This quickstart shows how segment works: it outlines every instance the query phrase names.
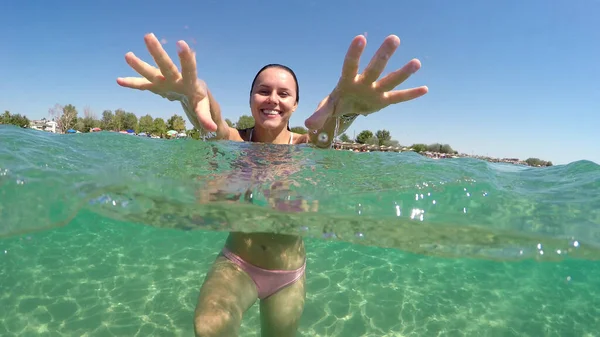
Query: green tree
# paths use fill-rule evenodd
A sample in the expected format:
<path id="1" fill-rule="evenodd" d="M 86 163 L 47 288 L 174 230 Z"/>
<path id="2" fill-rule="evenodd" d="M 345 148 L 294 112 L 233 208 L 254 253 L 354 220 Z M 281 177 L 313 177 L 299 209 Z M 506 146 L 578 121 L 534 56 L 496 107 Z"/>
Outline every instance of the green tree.
<path id="1" fill-rule="evenodd" d="M 385 140 L 384 145 L 389 146 L 396 147 L 400 147 L 400 145 L 398 141 L 396 140 L 391 139 L 391 140 L 386 141 Z"/>
<path id="2" fill-rule="evenodd" d="M 174 130 L 179 132 L 184 131 L 185 131 L 186 127 L 185 126 L 185 121 L 182 116 L 175 114 L 172 117 L 167 120 L 167 128 L 170 130 Z"/>
<path id="3" fill-rule="evenodd" d="M 432 143 L 434 144 L 427 145 L 427 150 L 431 152 L 435 152 L 442 153 L 451 154 L 455 153 L 455 152 L 449 144 Z"/>
<path id="4" fill-rule="evenodd" d="M 77 123 L 79 123 L 79 125 L 81 129 L 76 129 L 82 132 L 89 132 L 93 128 L 99 127 L 101 126 L 101 122 L 97 119 L 95 114 L 93 112 L 89 106 L 85 106 L 83 111 L 84 117 L 82 118 L 78 118 Z"/>
<path id="5" fill-rule="evenodd" d="M 534 167 L 541 166 L 550 166 L 554 165 L 549 161 L 545 161 L 538 158 L 529 158 L 524 161 L 530 166 L 536 166 Z"/>
<path id="6" fill-rule="evenodd" d="M 0 117 L 0 124 L 8 124 L 18 126 L 24 128 L 28 128 L 30 124 L 30 120 L 25 116 L 20 114 L 12 114 L 8 111 L 5 111 L 3 115 L 1 116 Z"/>
<path id="7" fill-rule="evenodd" d="M 13 116 L 12 121 L 13 124 L 19 126 L 23 128 L 28 128 L 30 124 L 30 120 L 25 116 L 23 115 L 17 114 Z"/>
<path id="8" fill-rule="evenodd" d="M 305 128 L 301 126 L 295 126 L 290 128 L 291 131 L 299 134 L 304 134 L 308 133 L 308 130 Z"/>
<path id="9" fill-rule="evenodd" d="M 148 114 L 144 116 L 142 116 L 139 120 L 139 130 L 140 132 L 151 133 L 153 129 L 154 123 L 153 117 Z"/>
<path id="10" fill-rule="evenodd" d="M 359 133 L 356 138 L 356 142 L 361 144 L 365 144 L 367 143 L 369 139 L 373 138 L 373 133 L 369 130 L 364 130 Z"/>
<path id="11" fill-rule="evenodd" d="M 117 109 L 114 114 L 112 126 L 114 131 L 121 131 L 125 129 L 125 120 L 126 112 L 122 109 Z"/>
<path id="12" fill-rule="evenodd" d="M 385 130 L 380 130 L 376 131 L 376 135 L 377 141 L 379 146 L 383 146 L 386 142 L 391 140 L 390 132 L 389 131 L 384 129 Z"/>
<path id="13" fill-rule="evenodd" d="M 229 127 L 230 127 L 234 128 L 235 126 L 235 124 L 228 119 L 225 119 L 225 121 Z"/>
<path id="14" fill-rule="evenodd" d="M 77 111 L 74 105 L 69 104 L 65 106 L 62 106 L 56 103 L 55 106 L 49 110 L 49 113 L 57 124 L 57 128 L 60 132 L 64 133 L 68 130 L 74 128 L 77 121 Z"/>
<path id="15" fill-rule="evenodd" d="M 411 147 L 413 151 L 417 152 L 418 153 L 422 153 L 428 151 L 428 146 L 425 144 L 413 144 Z"/>
<path id="16" fill-rule="evenodd" d="M 124 116 L 124 121 L 123 128 L 126 130 L 133 130 L 137 132 L 138 130 L 138 120 L 137 116 L 133 113 L 129 112 L 126 112 Z"/>
<path id="17" fill-rule="evenodd" d="M 75 122 L 75 124 L 73 128 L 74 129 L 77 131 L 82 132 L 88 132 L 89 130 L 88 128 L 87 131 L 84 122 L 84 118 L 77 118 Z"/>
<path id="18" fill-rule="evenodd" d="M 10 112 L 6 110 L 2 116 L 0 116 L 0 124 L 10 124 L 11 116 Z"/>
<path id="19" fill-rule="evenodd" d="M 112 111 L 110 110 L 104 110 L 102 114 L 102 118 L 100 122 L 100 128 L 104 130 L 114 130 L 114 115 Z"/>
<path id="20" fill-rule="evenodd" d="M 167 130 L 167 126 L 163 118 L 155 118 L 153 122 L 152 134 L 157 136 L 164 137 L 166 134 Z"/>
<path id="21" fill-rule="evenodd" d="M 198 140 L 202 137 L 201 136 L 199 130 L 195 128 L 191 129 L 186 131 L 187 136 L 193 139 Z"/>
<path id="22" fill-rule="evenodd" d="M 254 127 L 255 123 L 254 117 L 246 115 L 241 115 L 243 116 L 240 116 L 237 123 L 236 124 L 236 128 L 240 130 L 246 129 L 249 128 Z"/>
<path id="23" fill-rule="evenodd" d="M 342 142 L 351 142 L 351 139 L 344 133 L 339 136 L 339 140 Z"/>

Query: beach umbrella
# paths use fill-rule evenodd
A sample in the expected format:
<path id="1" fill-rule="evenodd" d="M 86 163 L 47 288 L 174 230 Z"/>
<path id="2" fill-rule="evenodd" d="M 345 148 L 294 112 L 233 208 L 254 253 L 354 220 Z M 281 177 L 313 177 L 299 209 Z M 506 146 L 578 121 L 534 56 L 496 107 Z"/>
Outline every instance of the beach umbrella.
<path id="1" fill-rule="evenodd" d="M 167 135 L 171 136 L 176 135 L 177 135 L 177 131 L 173 130 L 169 130 L 168 132 L 167 130 Z"/>
<path id="2" fill-rule="evenodd" d="M 97 132 L 102 131 L 102 129 L 97 127 L 93 128 L 92 127 L 92 132 Z"/>
<path id="3" fill-rule="evenodd" d="M 69 129 L 65 132 L 70 133 L 76 133 L 76 130 L 72 129 Z"/>

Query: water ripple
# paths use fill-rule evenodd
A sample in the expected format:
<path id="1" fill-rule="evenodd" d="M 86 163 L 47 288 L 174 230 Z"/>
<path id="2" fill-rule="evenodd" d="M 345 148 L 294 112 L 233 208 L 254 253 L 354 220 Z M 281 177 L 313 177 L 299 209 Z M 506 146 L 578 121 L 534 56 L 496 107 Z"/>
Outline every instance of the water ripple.
<path id="1" fill-rule="evenodd" d="M 547 168 L 532 168 L 502 164 L 494 164 L 470 158 L 432 160 L 413 153 L 352 153 L 348 151 L 324 151 L 305 146 L 296 147 L 230 142 L 201 142 L 189 140 L 156 140 L 105 132 L 92 134 L 56 135 L 0 125 L 0 236 L 12 236 L 66 225 L 84 208 L 105 217 L 153 226 L 189 230 L 267 232 L 295 234 L 325 240 L 333 240 L 400 249 L 421 254 L 506 260 L 533 258 L 540 260 L 558 260 L 566 258 L 600 259 L 600 166 L 586 160 Z"/>

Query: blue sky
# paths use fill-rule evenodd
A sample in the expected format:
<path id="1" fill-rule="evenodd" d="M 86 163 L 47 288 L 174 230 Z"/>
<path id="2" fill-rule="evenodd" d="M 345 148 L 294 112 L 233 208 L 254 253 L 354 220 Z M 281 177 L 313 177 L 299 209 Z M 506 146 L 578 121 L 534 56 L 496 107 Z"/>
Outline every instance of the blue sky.
<path id="1" fill-rule="evenodd" d="M 354 36 L 366 32 L 368 44 L 361 63 L 365 66 L 386 35 L 395 34 L 402 40 L 385 73 L 398 68 L 414 57 L 421 59 L 422 69 L 399 88 L 427 85 L 430 93 L 414 101 L 393 106 L 367 117 L 358 118 L 348 132 L 350 136 L 365 129 L 387 129 L 401 144 L 446 142 L 461 152 L 503 157 L 538 157 L 559 164 L 585 159 L 600 163 L 600 133 L 596 129 L 600 123 L 600 24 L 600 2 L 596 0 L 416 1 L 250 1 L 13 1 L 1 5 L 3 41 L 0 56 L 0 110 L 24 114 L 31 118 L 47 117 L 49 108 L 57 104 L 73 104 L 81 111 L 88 105 L 99 116 L 103 110 L 121 108 L 141 116 L 147 114 L 167 118 L 174 113 L 183 115 L 178 104 L 149 93 L 118 87 L 116 77 L 135 75 L 124 61 L 125 52 L 132 51 L 147 61 L 152 62 L 143 42 L 143 35 L 151 31 L 160 39 L 165 39 L 167 52 L 176 59 L 175 41 L 185 39 L 197 52 L 199 77 L 205 80 L 222 106 L 224 116 L 234 121 L 242 114 L 249 114 L 248 99 L 250 84 L 256 72 L 266 63 L 283 63 L 295 70 L 300 82 L 300 105 L 292 119 L 292 125 L 301 125 L 337 82 L 347 47 Z"/>

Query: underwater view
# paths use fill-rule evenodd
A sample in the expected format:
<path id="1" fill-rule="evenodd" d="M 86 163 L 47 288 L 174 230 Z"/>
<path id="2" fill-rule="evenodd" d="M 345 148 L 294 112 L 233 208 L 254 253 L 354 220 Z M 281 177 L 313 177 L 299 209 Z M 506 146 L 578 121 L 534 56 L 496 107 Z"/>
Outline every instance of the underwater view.
<path id="1" fill-rule="evenodd" d="M 533 0 L 523 1 L 194 1 L 63 1 L 45 2 L 12 1 L 2 5 L 0 61 L 0 337 L 600 337 L 600 95 L 598 83 L 600 76 L 600 1 Z"/>
<path id="2" fill-rule="evenodd" d="M 230 231 L 293 234 L 305 237 L 307 256 L 305 307 L 297 334 L 304 336 L 596 336 L 600 322 L 600 206 L 600 166 L 587 160 L 541 168 L 487 162 L 470 158 L 436 160 L 413 153 L 357 152 L 222 141 L 169 140 L 135 137 L 109 132 L 69 135 L 60 135 L 1 125 L 0 130 L 0 272 L 0 336 L 193 336 L 192 320 L 200 286 Z M 240 336 L 257 336 L 260 330 L 258 305 L 254 305 L 243 318 Z M 214 185 L 220 190 L 209 202 L 199 202 L 199 193 Z M 216 185 L 223 175 L 229 178 L 227 185 Z M 250 191 L 253 198 L 231 198 Z"/>

